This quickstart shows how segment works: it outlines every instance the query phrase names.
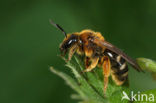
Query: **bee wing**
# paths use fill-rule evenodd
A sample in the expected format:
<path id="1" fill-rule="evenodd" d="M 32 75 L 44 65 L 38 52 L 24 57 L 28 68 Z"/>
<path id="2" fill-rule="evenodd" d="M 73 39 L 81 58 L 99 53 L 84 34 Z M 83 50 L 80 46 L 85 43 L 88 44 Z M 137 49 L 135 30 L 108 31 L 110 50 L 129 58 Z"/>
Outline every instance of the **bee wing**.
<path id="1" fill-rule="evenodd" d="M 110 43 L 106 41 L 102 41 L 97 38 L 94 38 L 94 42 L 101 46 L 103 46 L 115 53 L 119 55 L 123 58 L 130 64 L 138 71 L 143 71 L 140 67 L 136 62 L 136 61 L 131 58 L 123 52 L 121 50 Z"/>

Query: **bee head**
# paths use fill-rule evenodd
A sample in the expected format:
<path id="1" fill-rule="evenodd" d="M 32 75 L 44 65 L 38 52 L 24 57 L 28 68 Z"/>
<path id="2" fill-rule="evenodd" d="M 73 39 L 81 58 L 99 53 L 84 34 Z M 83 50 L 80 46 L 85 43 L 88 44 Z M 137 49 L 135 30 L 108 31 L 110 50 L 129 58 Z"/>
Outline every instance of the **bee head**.
<path id="1" fill-rule="evenodd" d="M 68 34 L 66 38 L 65 38 L 63 42 L 60 46 L 60 49 L 61 53 L 64 53 L 64 56 L 65 54 L 69 48 L 71 48 L 74 44 L 78 43 L 78 35 L 74 34 Z"/>
<path id="2" fill-rule="evenodd" d="M 76 34 L 69 34 L 67 35 L 63 28 L 57 24 L 55 23 L 50 19 L 50 23 L 61 31 L 62 31 L 63 35 L 64 33 L 65 39 L 64 38 L 63 42 L 60 46 L 61 55 L 63 52 L 63 55 L 65 55 L 68 49 L 74 45 L 74 44 L 78 42 L 78 35 Z"/>

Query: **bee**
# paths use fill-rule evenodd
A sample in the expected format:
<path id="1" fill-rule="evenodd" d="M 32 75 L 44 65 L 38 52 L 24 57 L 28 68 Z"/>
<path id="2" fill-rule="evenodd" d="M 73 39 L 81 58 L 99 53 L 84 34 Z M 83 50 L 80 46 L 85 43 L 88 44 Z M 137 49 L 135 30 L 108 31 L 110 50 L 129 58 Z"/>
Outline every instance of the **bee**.
<path id="1" fill-rule="evenodd" d="M 54 23 L 55 22 L 50 21 L 51 24 L 62 31 L 65 36 L 64 40 L 63 41 L 60 46 L 60 49 L 62 56 L 65 56 L 68 51 L 68 57 L 67 61 L 70 61 L 75 52 L 76 53 L 80 55 L 84 55 L 85 59 L 84 61 L 85 63 L 85 70 L 81 71 L 84 72 L 89 72 L 91 71 L 97 66 L 101 67 L 103 69 L 104 81 L 104 93 L 106 92 L 109 80 L 110 75 L 117 86 L 118 84 L 119 86 L 125 83 L 125 82 L 128 78 L 128 67 L 127 63 L 128 63 L 132 66 L 138 71 L 142 71 L 140 67 L 136 62 L 136 61 L 131 58 L 128 56 L 118 48 L 105 40 L 105 39 L 100 32 L 95 32 L 91 30 L 82 30 L 81 32 L 77 32 L 69 34 L 66 34 L 66 33 L 59 25 Z"/>

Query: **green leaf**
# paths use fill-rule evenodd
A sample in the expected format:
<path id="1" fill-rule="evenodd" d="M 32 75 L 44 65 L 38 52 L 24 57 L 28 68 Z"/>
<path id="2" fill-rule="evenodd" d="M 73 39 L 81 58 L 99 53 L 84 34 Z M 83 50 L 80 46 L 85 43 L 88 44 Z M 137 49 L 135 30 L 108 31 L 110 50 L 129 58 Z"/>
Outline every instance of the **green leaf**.
<path id="1" fill-rule="evenodd" d="M 137 62 L 143 70 L 145 70 L 151 72 L 154 79 L 156 79 L 156 62 L 150 59 L 144 58 L 137 58 Z"/>
<path id="2" fill-rule="evenodd" d="M 76 82 L 73 78 L 62 72 L 56 70 L 52 67 L 50 67 L 51 72 L 55 73 L 56 74 L 65 80 L 67 84 L 68 85 L 73 89 L 84 99 L 86 98 L 84 94 L 81 90 Z"/>
<path id="3" fill-rule="evenodd" d="M 144 58 L 137 58 L 137 62 L 143 70 L 147 70 L 151 72 L 156 72 L 156 62 L 150 59 Z"/>
<path id="4" fill-rule="evenodd" d="M 78 103 L 122 103 L 128 103 L 129 101 L 125 99 L 123 100 L 121 100 L 123 95 L 123 91 L 126 92 L 129 97 L 130 97 L 130 92 L 128 84 L 128 81 L 121 86 L 117 86 L 112 80 L 110 76 L 109 78 L 109 82 L 108 87 L 106 93 L 106 95 L 104 95 L 103 90 L 104 85 L 103 78 L 104 80 L 103 76 L 102 69 L 97 67 L 91 72 L 83 73 L 80 72 L 85 69 L 83 59 L 84 61 L 84 58 L 77 55 L 78 56 L 75 56 L 74 60 L 72 60 L 66 63 L 66 65 L 69 69 L 74 75 L 74 77 L 70 76 L 69 75 L 62 72 L 56 70 L 52 67 L 50 67 L 50 70 L 54 73 L 63 78 L 70 87 L 78 93 L 76 94 L 71 95 L 71 98 L 80 100 L 80 102 Z M 153 77 L 156 77 L 156 62 L 152 60 L 144 58 L 139 58 L 138 57 L 137 62 L 143 70 L 146 70 L 152 73 Z M 148 94 L 153 93 L 155 96 L 156 94 L 156 90 L 149 90 L 151 91 L 146 91 L 139 94 L 139 95 L 144 93 L 148 95 Z M 148 101 L 142 100 L 144 101 L 143 102 L 151 103 Z M 142 102 L 134 101 L 137 103 L 141 103 Z M 155 100 L 156 98 L 156 97 L 154 98 Z"/>
<path id="5" fill-rule="evenodd" d="M 127 103 L 130 101 L 126 100 L 121 101 L 122 96 L 122 92 L 125 91 L 128 95 L 129 93 L 129 89 L 128 82 L 121 86 L 117 86 L 112 80 L 110 75 L 109 80 L 109 82 L 108 87 L 106 93 L 106 95 L 104 95 L 103 88 L 104 86 L 102 69 L 97 67 L 91 72 L 83 73 L 80 72 L 85 69 L 83 60 L 84 60 L 83 58 L 77 55 L 78 56 L 75 56 L 74 60 L 72 60 L 66 63 L 66 66 L 71 70 L 74 75 L 74 77 L 72 77 L 64 73 L 60 72 L 56 70 L 51 67 L 51 71 L 56 74 L 63 78 L 70 87 L 78 93 L 71 96 L 74 99 L 78 99 L 81 101 L 78 103 L 122 103 Z"/>
<path id="6" fill-rule="evenodd" d="M 51 71 L 59 76 L 64 79 L 69 86 L 79 94 L 77 94 L 71 95 L 72 99 L 78 99 L 81 101 L 78 103 L 120 103 L 122 102 L 125 103 L 129 102 L 126 100 L 121 101 L 122 96 L 122 92 L 124 91 L 129 94 L 129 89 L 127 84 L 125 83 L 126 84 L 122 86 L 118 86 L 111 80 L 111 76 L 109 79 L 109 82 L 106 94 L 104 97 L 103 88 L 104 86 L 102 69 L 97 67 L 91 72 L 83 73 L 82 75 L 81 71 L 85 69 L 84 67 L 84 63 L 81 61 L 85 60 L 81 57 L 77 55 L 74 60 L 72 60 L 66 63 L 66 66 L 71 70 L 74 75 L 74 78 L 66 74 L 56 70 L 52 67 L 50 67 L 50 69 Z"/>

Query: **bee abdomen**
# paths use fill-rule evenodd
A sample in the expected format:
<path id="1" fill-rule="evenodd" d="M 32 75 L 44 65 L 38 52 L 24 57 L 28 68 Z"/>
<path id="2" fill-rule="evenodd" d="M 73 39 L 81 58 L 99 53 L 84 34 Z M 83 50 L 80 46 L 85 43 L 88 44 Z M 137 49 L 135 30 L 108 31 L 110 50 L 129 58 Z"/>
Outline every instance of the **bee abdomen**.
<path id="1" fill-rule="evenodd" d="M 112 73 L 111 71 L 112 78 L 115 82 L 117 85 L 121 85 L 127 80 L 128 76 L 128 67 L 126 63 L 125 59 L 124 59 L 119 55 L 109 50 L 106 50 L 104 54 L 110 57 L 111 63 L 111 69 Z"/>
<path id="2" fill-rule="evenodd" d="M 112 76 L 113 74 L 112 78 L 114 75 L 114 80 L 117 85 L 121 85 L 125 82 L 128 77 L 128 67 L 125 60 L 119 56 L 117 56 L 116 61 L 112 61 L 112 65 L 111 70 L 112 68 Z M 120 60 L 117 59 L 120 58 Z M 115 62 L 117 63 L 114 63 Z"/>

